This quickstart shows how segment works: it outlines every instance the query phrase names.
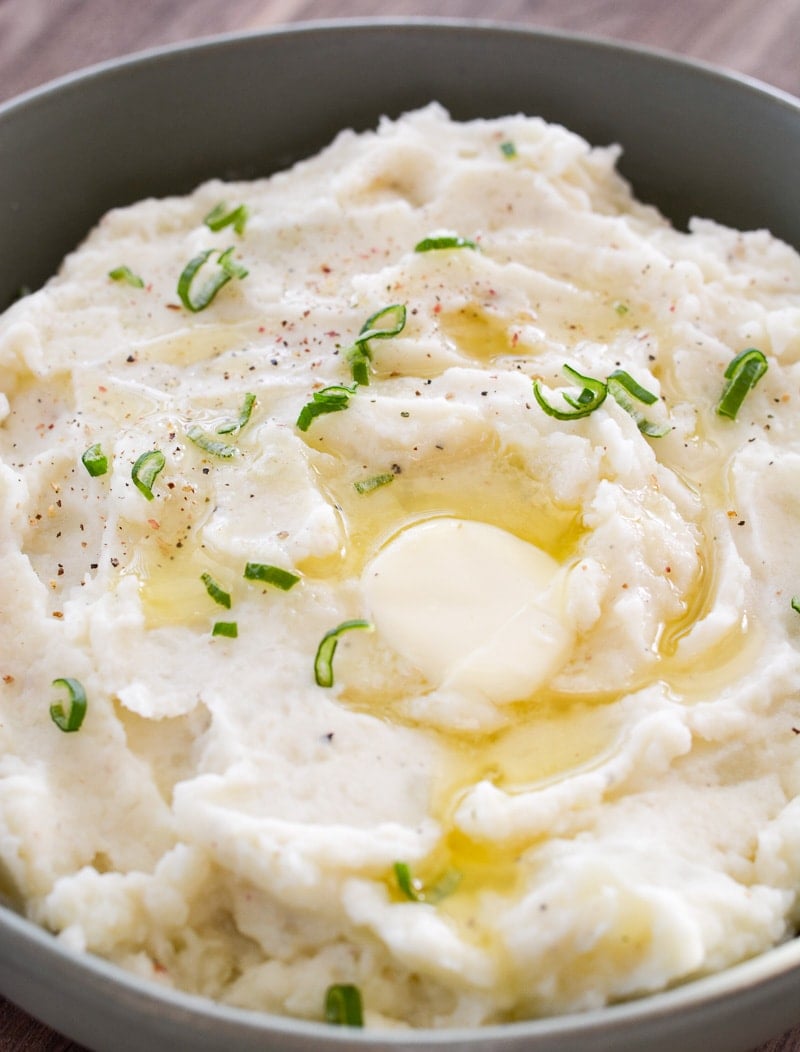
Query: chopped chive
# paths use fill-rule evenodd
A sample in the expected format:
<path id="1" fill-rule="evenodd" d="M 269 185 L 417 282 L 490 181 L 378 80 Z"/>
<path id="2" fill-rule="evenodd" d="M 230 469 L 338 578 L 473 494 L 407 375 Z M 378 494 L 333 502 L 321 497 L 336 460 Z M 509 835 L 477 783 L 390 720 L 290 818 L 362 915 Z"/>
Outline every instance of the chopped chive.
<path id="1" fill-rule="evenodd" d="M 225 608 L 230 609 L 231 605 L 231 598 L 230 594 L 222 589 L 208 572 L 204 572 L 200 578 L 204 585 L 210 597 L 217 603 Z"/>
<path id="2" fill-rule="evenodd" d="M 164 468 L 166 463 L 164 454 L 159 450 L 153 450 L 142 454 L 134 463 L 131 474 L 133 482 L 143 495 L 151 502 L 154 498 L 152 487 L 156 478 Z"/>
<path id="3" fill-rule="evenodd" d="M 515 143 L 511 141 L 505 141 L 500 144 L 500 150 L 505 157 L 511 159 L 516 158 L 518 155 Z"/>
<path id="4" fill-rule="evenodd" d="M 333 683 L 333 658 L 341 635 L 348 631 L 356 629 L 362 629 L 370 632 L 374 630 L 374 626 L 366 620 L 350 620 L 342 623 L 335 628 L 325 633 L 318 647 L 314 663 L 315 682 L 322 687 L 331 687 Z"/>
<path id="5" fill-rule="evenodd" d="M 126 265 L 121 265 L 108 272 L 108 277 L 117 282 L 123 282 L 133 287 L 142 288 L 146 284 L 140 276 L 136 274 Z"/>
<path id="6" fill-rule="evenodd" d="M 407 863 L 401 862 L 395 862 L 393 868 L 394 873 L 397 884 L 400 890 L 409 900 L 417 902 L 423 901 L 422 888 L 421 882 L 415 881 L 411 874 L 411 870 Z"/>
<path id="7" fill-rule="evenodd" d="M 350 399 L 359 385 L 355 384 L 351 387 L 339 385 L 332 385 L 321 390 L 313 393 L 311 402 L 307 403 L 301 410 L 297 420 L 296 425 L 300 431 L 306 432 L 314 418 L 320 415 L 345 410 L 348 406 Z"/>
<path id="8" fill-rule="evenodd" d="M 98 477 L 106 474 L 108 467 L 108 460 L 106 456 L 102 451 L 100 443 L 95 443 L 86 449 L 82 455 L 81 460 L 89 475 L 93 477 Z"/>
<path id="9" fill-rule="evenodd" d="M 800 596 L 794 596 L 791 601 L 791 606 L 794 611 L 800 613 Z"/>
<path id="10" fill-rule="evenodd" d="M 212 630 L 212 636 L 219 636 L 229 638 L 238 638 L 238 626 L 237 622 L 225 622 L 219 621 L 214 623 Z"/>
<path id="11" fill-rule="evenodd" d="M 359 494 L 367 494 L 392 482 L 396 476 L 392 473 L 384 473 L 362 480 L 358 480 L 354 482 L 354 487 Z"/>
<path id="12" fill-rule="evenodd" d="M 406 306 L 402 304 L 392 304 L 373 313 L 365 322 L 360 330 L 357 342 L 364 342 L 374 338 L 384 339 L 392 337 L 401 333 L 405 327 L 407 316 Z"/>
<path id="13" fill-rule="evenodd" d="M 368 342 L 373 339 L 387 339 L 395 336 L 402 332 L 406 323 L 407 313 L 406 306 L 402 304 L 392 304 L 372 314 L 362 326 L 354 344 L 347 352 L 346 357 L 351 366 L 352 376 L 357 385 L 369 385 L 369 363 L 372 359 L 372 353 Z"/>
<path id="14" fill-rule="evenodd" d="M 403 862 L 395 862 L 393 870 L 399 889 L 409 900 L 434 905 L 454 892 L 462 880 L 462 875 L 460 871 L 454 868 L 449 868 L 431 885 L 426 888 L 421 882 L 413 877 L 409 865 Z"/>
<path id="15" fill-rule="evenodd" d="M 658 401 L 657 396 L 653 393 L 641 386 L 630 374 L 623 370 L 615 370 L 608 376 L 608 381 L 614 380 L 626 390 L 631 395 L 638 400 L 646 404 L 651 405 Z"/>
<path id="16" fill-rule="evenodd" d="M 87 705 L 87 699 L 85 691 L 81 683 L 76 679 L 69 677 L 62 677 L 52 681 L 53 686 L 66 688 L 70 704 L 69 711 L 65 713 L 64 708 L 61 702 L 53 703 L 50 707 L 50 715 L 53 722 L 64 732 L 76 732 L 82 724 L 86 713 Z"/>
<path id="17" fill-rule="evenodd" d="M 372 359 L 372 354 L 366 343 L 356 343 L 346 352 L 346 358 L 351 367 L 351 374 L 353 379 L 356 384 L 364 386 L 369 385 L 369 364 Z"/>
<path id="18" fill-rule="evenodd" d="M 566 364 L 562 367 L 564 372 L 572 381 L 583 385 L 580 395 L 576 398 L 562 392 L 562 397 L 571 408 L 567 410 L 558 409 L 548 403 L 542 392 L 541 386 L 538 380 L 533 380 L 533 389 L 536 400 L 540 406 L 548 415 L 560 420 L 569 420 L 581 418 L 589 415 L 601 405 L 607 396 L 607 386 L 605 382 L 581 374 Z"/>
<path id="19" fill-rule="evenodd" d="M 329 1024 L 356 1027 L 363 1027 L 363 1011 L 361 993 L 357 986 L 350 984 L 334 984 L 327 988 L 325 996 L 325 1019 Z"/>
<path id="20" fill-rule="evenodd" d="M 237 234 L 242 235 L 249 215 L 249 210 L 245 204 L 241 204 L 228 212 L 226 202 L 220 202 L 206 215 L 203 221 L 212 231 L 216 232 L 232 224 L 234 230 Z"/>
<path id="21" fill-rule="evenodd" d="M 748 348 L 735 356 L 725 370 L 724 377 L 728 382 L 717 406 L 717 413 L 731 419 L 735 419 L 745 397 L 755 386 L 767 370 L 767 359 L 763 352 L 755 348 Z"/>
<path id="22" fill-rule="evenodd" d="M 473 240 L 456 235 L 441 235 L 424 238 L 416 244 L 414 250 L 416 252 L 423 252 L 440 250 L 459 249 L 466 249 L 479 250 L 478 244 Z"/>
<path id="23" fill-rule="evenodd" d="M 187 437 L 196 445 L 207 453 L 221 458 L 228 459 L 235 457 L 239 452 L 236 446 L 226 443 L 215 438 L 203 429 L 197 425 L 193 425 L 186 432 Z"/>
<path id="24" fill-rule="evenodd" d="M 650 405 L 658 401 L 657 396 L 640 385 L 625 370 L 616 370 L 609 375 L 607 382 L 607 389 L 618 404 L 634 418 L 640 431 L 650 437 L 662 437 L 670 431 L 670 427 L 656 424 L 643 415 L 636 405 L 635 401 Z"/>
<path id="25" fill-rule="evenodd" d="M 240 431 L 246 426 L 250 419 L 256 400 L 255 394 L 250 393 L 246 393 L 237 420 L 224 423 L 216 428 L 216 434 L 226 434 Z"/>
<path id="26" fill-rule="evenodd" d="M 275 566 L 261 563 L 247 562 L 243 575 L 245 579 L 267 583 L 285 591 L 290 590 L 300 579 L 299 575 Z"/>
<path id="27" fill-rule="evenodd" d="M 613 308 L 619 316 L 623 316 L 629 312 L 629 308 L 627 304 L 621 301 L 617 301 L 613 304 Z"/>
<path id="28" fill-rule="evenodd" d="M 221 288 L 233 278 L 242 279 L 248 275 L 247 269 L 233 261 L 231 257 L 234 248 L 231 246 L 223 251 L 212 249 L 206 250 L 193 257 L 185 266 L 178 280 L 177 292 L 184 306 L 193 313 L 207 308 Z M 192 287 L 196 276 L 214 252 L 218 252 L 218 269 L 193 298 Z"/>

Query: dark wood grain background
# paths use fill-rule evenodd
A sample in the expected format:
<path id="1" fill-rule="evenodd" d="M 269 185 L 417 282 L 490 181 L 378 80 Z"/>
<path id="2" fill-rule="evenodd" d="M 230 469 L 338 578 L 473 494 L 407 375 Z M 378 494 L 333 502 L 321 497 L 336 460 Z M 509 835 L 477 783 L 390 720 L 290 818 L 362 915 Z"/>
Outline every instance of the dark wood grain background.
<path id="1" fill-rule="evenodd" d="M 757 78 L 794 95 L 800 95 L 800 0 L 498 0 L 491 6 L 476 0 L 443 0 L 426 4 L 411 0 L 189 0 L 0 0 L 0 102 L 78 68 L 140 50 L 224 32 L 253 30 L 290 22 L 348 17 L 425 16 L 487 18 L 622 39 L 686 55 Z M 0 1052 L 82 1052 L 78 1047 L 0 999 Z M 775 1038 L 756 1052 L 800 1052 L 800 1025 L 792 1032 Z M 726 1052 L 709 1044 L 709 1052 Z M 797 1014 L 800 1022 L 800 991 Z"/>

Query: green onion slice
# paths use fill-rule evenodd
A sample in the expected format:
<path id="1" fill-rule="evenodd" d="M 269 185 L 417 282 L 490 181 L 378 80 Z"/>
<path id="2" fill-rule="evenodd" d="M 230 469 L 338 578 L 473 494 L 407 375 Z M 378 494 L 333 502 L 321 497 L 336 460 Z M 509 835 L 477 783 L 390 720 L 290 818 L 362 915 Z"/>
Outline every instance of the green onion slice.
<path id="1" fill-rule="evenodd" d="M 418 880 L 413 878 L 409 865 L 403 862 L 395 862 L 393 870 L 399 889 L 409 900 L 434 905 L 454 892 L 462 880 L 462 875 L 460 871 L 454 868 L 449 868 L 431 885 L 426 887 Z"/>
<path id="2" fill-rule="evenodd" d="M 511 159 L 516 158 L 518 155 L 515 143 L 512 141 L 505 141 L 500 144 L 500 150 L 505 157 Z"/>
<path id="3" fill-rule="evenodd" d="M 545 398 L 538 380 L 534 380 L 533 385 L 534 396 L 541 407 L 548 415 L 560 420 L 572 420 L 588 416 L 598 408 L 604 401 L 607 395 L 607 386 L 605 382 L 581 374 L 566 364 L 562 367 L 564 372 L 571 380 L 577 383 L 583 385 L 579 396 L 575 398 L 562 392 L 562 397 L 571 408 L 567 410 L 558 409 L 550 404 Z"/>
<path id="4" fill-rule="evenodd" d="M 607 389 L 618 404 L 634 418 L 640 431 L 650 437 L 662 437 L 670 431 L 670 427 L 656 424 L 643 415 L 637 406 L 636 401 L 649 405 L 655 404 L 658 400 L 656 395 L 641 386 L 625 370 L 616 370 L 609 375 L 607 382 Z"/>
<path id="5" fill-rule="evenodd" d="M 197 425 L 193 425 L 186 432 L 187 437 L 196 445 L 207 453 L 221 458 L 228 459 L 235 457 L 239 452 L 236 446 L 230 444 L 217 439 Z"/>
<path id="6" fill-rule="evenodd" d="M 237 234 L 242 235 L 249 215 L 249 210 L 244 203 L 228 211 L 226 202 L 220 202 L 206 215 L 203 221 L 205 225 L 215 232 L 231 225 Z"/>
<path id="7" fill-rule="evenodd" d="M 403 862 L 395 862 L 393 868 L 394 874 L 399 888 L 406 898 L 414 902 L 424 901 L 424 895 L 422 891 L 422 884 L 413 878 L 408 864 Z"/>
<path id="8" fill-rule="evenodd" d="M 348 351 L 346 357 L 351 366 L 353 379 L 358 384 L 365 386 L 369 384 L 369 374 L 368 365 L 372 358 L 369 341 L 373 339 L 387 339 L 395 336 L 402 332 L 406 324 L 407 314 L 406 306 L 402 304 L 392 304 L 372 314 L 362 326 L 354 344 Z"/>
<path id="9" fill-rule="evenodd" d="M 237 419 L 234 421 L 229 421 L 217 427 L 216 434 L 226 434 L 240 431 L 246 426 L 250 419 L 256 400 L 255 394 L 247 393 L 245 397 Z"/>
<path id="10" fill-rule="evenodd" d="M 108 467 L 108 460 L 106 456 L 102 451 L 100 443 L 95 443 L 86 449 L 82 455 L 81 460 L 89 475 L 93 477 L 98 477 L 106 474 Z"/>
<path id="11" fill-rule="evenodd" d="M 164 454 L 159 450 L 154 450 L 142 454 L 134 463 L 131 474 L 133 482 L 143 495 L 151 502 L 154 498 L 152 487 L 156 478 L 164 468 L 166 463 Z"/>
<path id="12" fill-rule="evenodd" d="M 303 432 L 307 431 L 314 418 L 320 415 L 345 410 L 348 406 L 350 399 L 358 387 L 356 383 L 352 387 L 333 385 L 313 393 L 312 400 L 302 408 L 295 425 Z"/>
<path id="13" fill-rule="evenodd" d="M 333 683 L 333 658 L 341 635 L 351 630 L 360 629 L 370 632 L 374 630 L 374 626 L 366 620 L 349 620 L 328 631 L 323 637 L 317 649 L 314 664 L 315 682 L 322 687 L 331 687 Z"/>
<path id="14" fill-rule="evenodd" d="M 219 636 L 229 638 L 238 638 L 238 626 L 237 622 L 225 622 L 219 621 L 214 623 L 212 630 L 212 636 Z"/>
<path id="15" fill-rule="evenodd" d="M 791 601 L 791 605 L 792 609 L 799 613 L 800 613 L 800 596 L 794 596 Z"/>
<path id="16" fill-rule="evenodd" d="M 87 705 L 87 698 L 84 688 L 78 680 L 68 677 L 63 677 L 52 680 L 52 685 L 56 687 L 63 687 L 67 690 L 70 704 L 69 711 L 65 713 L 64 708 L 61 702 L 53 703 L 50 707 L 50 717 L 62 732 L 75 732 L 81 727 L 86 713 Z"/>
<path id="17" fill-rule="evenodd" d="M 768 365 L 766 357 L 763 352 L 755 348 L 748 348 L 735 356 L 725 370 L 724 377 L 728 382 L 717 406 L 717 413 L 731 419 L 735 419 L 745 397 L 755 386 L 767 370 Z"/>
<path id="18" fill-rule="evenodd" d="M 231 245 L 228 249 L 221 251 L 211 249 L 201 252 L 187 263 L 178 280 L 177 291 L 184 306 L 193 313 L 207 308 L 221 288 L 233 278 L 242 279 L 248 275 L 247 269 L 236 263 L 231 257 L 234 249 Z M 194 296 L 192 296 L 192 286 L 196 276 L 214 252 L 218 253 L 217 270 Z"/>
<path id="19" fill-rule="evenodd" d="M 108 277 L 117 282 L 123 282 L 133 287 L 140 288 L 144 287 L 145 283 L 143 279 L 132 271 L 127 265 L 121 265 L 108 272 Z"/>
<path id="20" fill-rule="evenodd" d="M 359 494 L 367 494 L 392 482 L 396 476 L 392 473 L 384 473 L 362 480 L 358 480 L 354 482 L 354 487 Z"/>
<path id="21" fill-rule="evenodd" d="M 276 566 L 261 563 L 247 562 L 243 575 L 245 579 L 267 583 L 285 591 L 289 590 L 300 580 L 300 576 Z"/>
<path id="22" fill-rule="evenodd" d="M 478 244 L 473 240 L 456 235 L 429 236 L 415 244 L 414 252 L 423 252 L 440 250 L 459 249 L 466 249 L 479 250 Z"/>
<path id="23" fill-rule="evenodd" d="M 204 572 L 200 578 L 204 585 L 209 596 L 217 603 L 225 608 L 230 609 L 231 605 L 231 597 L 229 593 L 223 590 L 208 572 Z"/>
<path id="24" fill-rule="evenodd" d="M 361 993 L 357 986 L 350 984 L 335 984 L 328 987 L 325 996 L 325 1018 L 328 1023 L 356 1027 L 363 1027 L 363 1011 Z"/>

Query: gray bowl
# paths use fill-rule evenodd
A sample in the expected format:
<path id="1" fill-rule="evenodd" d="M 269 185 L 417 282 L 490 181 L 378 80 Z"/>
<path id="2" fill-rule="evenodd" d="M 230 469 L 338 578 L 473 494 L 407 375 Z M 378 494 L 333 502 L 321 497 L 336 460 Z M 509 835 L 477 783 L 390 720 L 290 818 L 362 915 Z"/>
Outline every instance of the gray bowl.
<path id="1" fill-rule="evenodd" d="M 267 174 L 319 149 L 342 127 L 369 128 L 383 114 L 394 115 L 436 99 L 458 118 L 525 112 L 563 123 L 599 145 L 618 141 L 624 148 L 623 170 L 642 199 L 656 205 L 679 226 L 696 213 L 745 229 L 764 227 L 800 248 L 800 213 L 795 204 L 800 155 L 800 102 L 764 85 L 659 53 L 600 40 L 480 23 L 384 20 L 310 25 L 265 33 L 226 37 L 138 56 L 68 77 L 0 108 L 0 305 L 11 301 L 21 287 L 39 286 L 107 209 L 145 196 L 184 192 L 211 176 L 243 178 Z M 229 1009 L 146 984 L 101 961 L 71 953 L 20 917 L 0 907 L 0 991 L 40 1019 L 98 1052 L 171 1049 L 198 1052 L 306 1052 L 323 1049 L 567 1052 L 597 1050 L 665 1052 L 742 1052 L 800 1020 L 800 940 L 722 973 L 646 999 L 590 1013 L 470 1031 L 368 1033 Z"/>

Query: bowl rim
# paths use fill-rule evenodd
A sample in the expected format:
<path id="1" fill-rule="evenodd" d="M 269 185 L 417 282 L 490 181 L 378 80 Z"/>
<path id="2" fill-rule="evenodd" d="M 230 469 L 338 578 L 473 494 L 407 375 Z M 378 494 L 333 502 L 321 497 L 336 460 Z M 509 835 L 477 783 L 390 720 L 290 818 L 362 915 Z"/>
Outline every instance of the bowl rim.
<path id="1" fill-rule="evenodd" d="M 494 1041 L 493 1047 L 527 1038 L 566 1037 L 665 1018 L 727 1002 L 737 994 L 756 996 L 773 981 L 800 973 L 800 938 L 795 937 L 718 972 L 683 981 L 678 985 L 597 1008 L 475 1027 L 393 1029 L 334 1027 L 330 1024 L 230 1005 L 148 980 L 96 954 L 75 950 L 35 922 L 0 902 L 0 932 L 9 934 L 14 945 L 33 947 L 35 953 L 59 960 L 66 968 L 78 970 L 98 984 L 123 989 L 137 1001 L 155 1008 L 166 1005 L 194 1018 L 296 1038 L 324 1039 L 332 1045 L 384 1047 L 405 1046 L 411 1033 L 415 1042 L 444 1048 L 471 1046 Z M 257 39 L 336 32 L 358 32 L 377 28 L 431 32 L 450 31 L 530 37 L 611 52 L 621 52 L 756 92 L 800 115 L 800 97 L 749 74 L 663 48 L 597 34 L 494 19 L 414 15 L 406 17 L 384 16 L 310 19 L 251 29 L 201 35 L 176 42 L 146 47 L 76 68 L 0 101 L 0 123 L 28 107 L 34 107 L 63 92 L 77 90 L 88 81 L 122 75 L 125 71 L 154 63 L 170 62 L 178 54 L 232 48 Z"/>
<path id="2" fill-rule="evenodd" d="M 123 71 L 129 67 L 168 60 L 177 54 L 238 46 L 249 40 L 285 36 L 299 36 L 318 32 L 370 30 L 376 28 L 435 31 L 461 30 L 471 32 L 530 37 L 575 44 L 592 49 L 626 53 L 680 68 L 691 69 L 706 76 L 750 88 L 800 112 L 800 97 L 760 78 L 711 61 L 681 54 L 663 47 L 581 31 L 565 30 L 519 22 L 478 18 L 415 15 L 406 17 L 388 15 L 368 17 L 322 18 L 280 23 L 266 27 L 198 35 L 178 42 L 148 46 L 85 65 L 47 79 L 42 83 L 0 101 L 0 120 L 16 109 L 89 80 Z"/>

